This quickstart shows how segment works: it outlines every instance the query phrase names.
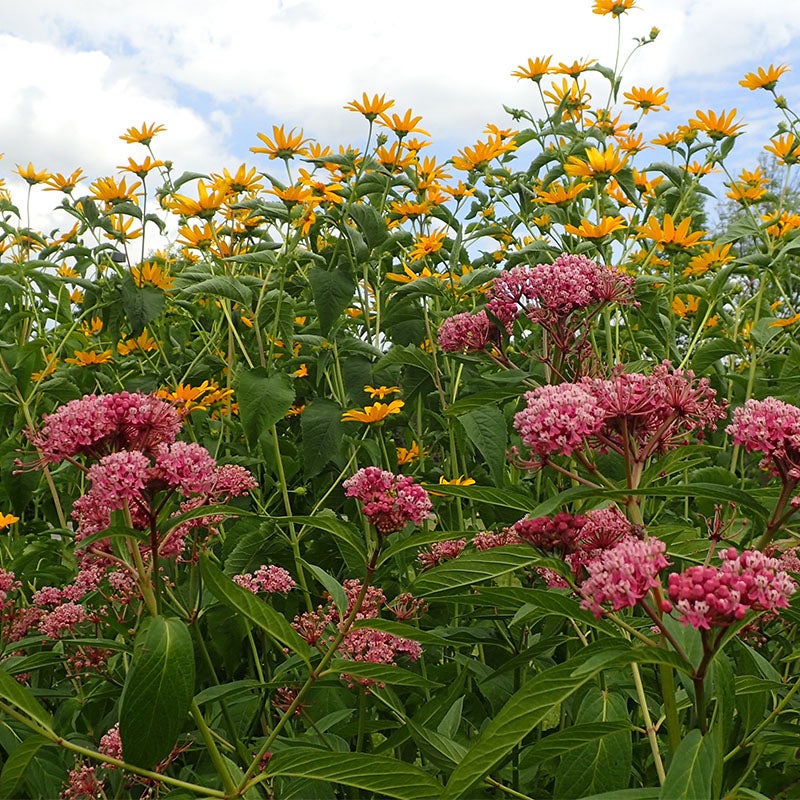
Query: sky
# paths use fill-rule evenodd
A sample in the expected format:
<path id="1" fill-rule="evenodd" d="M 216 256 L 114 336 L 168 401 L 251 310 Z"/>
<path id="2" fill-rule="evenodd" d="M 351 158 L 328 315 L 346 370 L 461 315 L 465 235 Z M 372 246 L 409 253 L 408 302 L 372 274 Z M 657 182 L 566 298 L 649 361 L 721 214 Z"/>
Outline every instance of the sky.
<path id="1" fill-rule="evenodd" d="M 242 162 L 276 173 L 276 163 L 248 151 L 274 125 L 296 126 L 321 144 L 363 146 L 367 130 L 364 118 L 342 107 L 365 92 L 395 99 L 394 113 L 412 108 L 436 144 L 426 152 L 443 160 L 481 138 L 486 123 L 512 126 L 503 106 L 537 110 L 535 85 L 509 74 L 530 57 L 553 55 L 553 64 L 591 57 L 611 67 L 616 58 L 617 24 L 611 17 L 592 14 L 592 0 L 499 0 L 473 5 L 460 0 L 405 0 L 401 3 L 359 0 L 244 0 L 226 5 L 215 0 L 138 0 L 128 3 L 99 0 L 0 0 L 0 70 L 3 76 L 3 102 L 0 114 L 0 174 L 19 205 L 28 187 L 14 173 L 17 164 L 68 174 L 80 166 L 90 179 L 113 174 L 131 157 L 140 161 L 145 149 L 118 139 L 127 128 L 147 122 L 167 126 L 153 142 L 156 157 L 175 163 L 175 174 L 236 169 Z M 743 89 L 737 81 L 758 67 L 786 63 L 794 67 L 780 82 L 779 89 L 800 111 L 800 17 L 792 0 L 637 0 L 637 7 L 622 17 L 621 57 L 626 58 L 636 37 L 646 37 L 653 26 L 661 30 L 655 42 L 637 51 L 625 69 L 622 89 L 656 86 L 668 89 L 671 111 L 648 115 L 646 132 L 669 131 L 701 110 L 737 110 L 747 125 L 732 154 L 737 168 L 752 168 L 780 118 L 768 93 Z M 59 196 L 51 192 L 37 192 L 32 199 L 32 224 L 46 229 Z M 598 106 L 605 101 L 606 91 L 593 96 Z"/>

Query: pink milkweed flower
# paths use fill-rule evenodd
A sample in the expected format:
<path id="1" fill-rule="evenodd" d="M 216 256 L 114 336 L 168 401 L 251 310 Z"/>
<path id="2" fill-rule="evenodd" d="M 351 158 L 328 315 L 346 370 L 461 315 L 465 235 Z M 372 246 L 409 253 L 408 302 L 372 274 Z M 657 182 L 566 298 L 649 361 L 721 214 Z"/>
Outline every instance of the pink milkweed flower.
<path id="1" fill-rule="evenodd" d="M 426 491 L 408 476 L 397 475 L 371 466 L 361 469 L 354 475 L 343 482 L 346 496 L 355 498 L 362 502 L 362 512 L 379 533 L 384 535 L 401 530 L 410 522 L 418 525 L 432 517 L 432 503 Z"/>

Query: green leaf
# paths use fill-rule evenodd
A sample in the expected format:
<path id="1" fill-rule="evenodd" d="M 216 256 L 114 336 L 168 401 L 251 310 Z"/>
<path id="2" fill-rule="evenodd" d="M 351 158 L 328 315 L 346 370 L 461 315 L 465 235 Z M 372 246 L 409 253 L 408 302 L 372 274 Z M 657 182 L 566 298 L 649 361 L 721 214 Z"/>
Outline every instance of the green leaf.
<path id="1" fill-rule="evenodd" d="M 346 593 L 341 583 L 321 568 L 302 559 L 302 562 L 314 575 L 325 588 L 333 600 L 339 613 L 341 619 L 345 619 L 347 615 L 348 601 Z"/>
<path id="2" fill-rule="evenodd" d="M 260 436 L 288 413 L 295 398 L 295 392 L 291 377 L 283 373 L 274 373 L 270 375 L 264 367 L 240 372 L 237 387 L 237 398 L 239 402 L 240 419 L 249 443 L 253 446 L 258 442 Z"/>
<path id="3" fill-rule="evenodd" d="M 537 551 L 525 544 L 491 549 L 486 551 L 463 554 L 422 573 L 413 584 L 413 595 L 428 598 L 434 595 L 451 591 L 455 589 L 498 577 L 535 563 L 542 559 Z"/>
<path id="4" fill-rule="evenodd" d="M 725 356 L 741 352 L 741 346 L 730 339 L 722 337 L 712 340 L 702 345 L 696 352 L 691 361 L 691 369 L 698 375 L 704 375 L 712 365 Z"/>
<path id="5" fill-rule="evenodd" d="M 381 664 L 363 661 L 353 661 L 345 659 L 335 658 L 331 663 L 328 669 L 332 672 L 349 675 L 391 685 L 400 685 L 421 688 L 433 688 L 443 685 L 425 677 L 398 666 Z"/>
<path id="6" fill-rule="evenodd" d="M 501 410 L 496 405 L 486 405 L 463 414 L 458 417 L 468 436 L 485 460 L 495 484 L 501 486 L 503 481 L 508 434 L 505 418 Z"/>
<path id="7" fill-rule="evenodd" d="M 0 798 L 11 800 L 20 796 L 20 789 L 25 778 L 25 774 L 31 762 L 42 747 L 54 743 L 41 736 L 35 735 L 20 743 L 7 758 L 0 774 Z"/>
<path id="8" fill-rule="evenodd" d="M 147 285 L 141 287 L 137 286 L 131 274 L 127 272 L 120 285 L 121 303 L 131 328 L 130 336 L 135 337 L 139 336 L 147 325 L 154 321 L 162 314 L 165 304 L 165 295 L 160 289 Z"/>
<path id="9" fill-rule="evenodd" d="M 142 767 L 149 769 L 168 756 L 184 726 L 194 692 L 195 674 L 194 649 L 188 628 L 182 620 L 157 616 L 145 621 L 136 636 L 132 661 L 120 699 L 120 735 L 125 760 Z"/>
<path id="10" fill-rule="evenodd" d="M 566 700 L 603 668 L 601 667 L 578 676 L 574 674 L 578 665 L 582 663 L 587 655 L 602 653 L 607 647 L 606 642 L 597 642 L 564 663 L 541 672 L 526 683 L 511 697 L 496 716 L 485 726 L 464 757 L 453 772 L 441 800 L 469 797 L 472 790 L 489 772 L 507 758 L 515 747 L 550 714 L 554 706 Z"/>
<path id="11" fill-rule="evenodd" d="M 19 683 L 4 669 L 0 669 L 0 698 L 12 704 L 46 729 L 53 729 L 53 719 L 34 696 L 31 690 Z"/>
<path id="12" fill-rule="evenodd" d="M 384 218 L 372 205 L 365 203 L 351 205 L 349 211 L 350 215 L 355 221 L 363 233 L 370 248 L 376 247 L 383 243 L 389 236 L 388 227 Z"/>
<path id="13" fill-rule="evenodd" d="M 313 516 L 305 516 L 301 515 L 281 517 L 274 517 L 273 521 L 277 524 L 290 522 L 323 530 L 332 534 L 347 544 L 366 561 L 367 557 L 364 541 L 364 537 L 360 530 L 352 524 L 339 519 L 331 510 L 325 509 Z"/>
<path id="14" fill-rule="evenodd" d="M 303 451 L 303 467 L 306 478 L 312 478 L 319 474 L 329 462 L 338 455 L 345 430 L 344 424 L 341 420 L 342 410 L 338 404 L 326 398 L 317 398 L 307 404 L 300 418 L 301 424 Z"/>
<path id="15" fill-rule="evenodd" d="M 405 347 L 394 346 L 380 360 L 374 367 L 374 371 L 378 372 L 391 366 L 399 364 L 416 367 L 425 371 L 432 377 L 436 377 L 436 368 L 432 355 L 412 344 Z"/>
<path id="16" fill-rule="evenodd" d="M 363 789 L 375 796 L 394 798 L 398 800 L 440 800 L 443 787 L 425 771 L 413 765 L 382 756 L 359 753 L 330 752 L 316 749 L 297 747 L 278 752 L 270 760 L 266 772 L 272 777 L 282 776 L 299 777 Z"/>
<path id="17" fill-rule="evenodd" d="M 322 334 L 327 336 L 335 322 L 340 319 L 342 313 L 351 303 L 356 287 L 355 281 L 350 273 L 340 269 L 327 270 L 315 267 L 308 272 L 308 277 L 317 311 L 317 316 Z"/>
<path id="18" fill-rule="evenodd" d="M 716 754 L 710 737 L 703 737 L 698 729 L 693 729 L 687 734 L 675 752 L 659 796 L 659 800 L 708 800 L 712 795 L 712 778 L 714 773 Z"/>
<path id="19" fill-rule="evenodd" d="M 214 276 L 182 288 L 181 294 L 191 296 L 203 295 L 211 297 L 223 297 L 240 304 L 249 310 L 252 303 L 252 292 L 243 283 L 233 276 Z"/>
<path id="20" fill-rule="evenodd" d="M 208 556 L 204 555 L 201 559 L 201 573 L 207 586 L 218 600 L 244 616 L 267 633 L 273 640 L 297 653 L 310 668 L 310 653 L 308 645 L 283 616 L 275 611 L 271 606 L 231 580 L 211 562 Z"/>
<path id="21" fill-rule="evenodd" d="M 630 731 L 634 728 L 629 721 L 621 720 L 599 722 L 574 725 L 547 736 L 535 743 L 525 751 L 526 761 L 537 763 L 552 758 L 569 754 L 608 735 L 622 731 Z"/>
<path id="22" fill-rule="evenodd" d="M 436 484 L 435 489 L 436 493 L 469 499 L 479 503 L 484 503 L 527 512 L 532 512 L 533 504 L 531 493 L 523 490 L 508 488 L 501 489 L 474 485 L 465 486 L 453 485 L 440 485 Z"/>

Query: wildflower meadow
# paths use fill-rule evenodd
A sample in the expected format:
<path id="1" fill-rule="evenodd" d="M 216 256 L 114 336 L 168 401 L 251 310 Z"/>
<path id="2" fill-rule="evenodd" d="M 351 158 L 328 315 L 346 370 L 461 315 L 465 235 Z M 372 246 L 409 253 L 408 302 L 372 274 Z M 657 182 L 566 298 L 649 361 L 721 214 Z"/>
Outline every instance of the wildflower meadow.
<path id="1" fill-rule="evenodd" d="M 253 134 L 252 163 L 202 175 L 158 147 L 164 124 L 148 120 L 121 133 L 132 156 L 99 178 L 18 163 L 28 196 L 0 189 L 0 795 L 4 798 L 205 798 L 271 800 L 518 798 L 522 800 L 770 800 L 800 797 L 800 559 L 797 512 L 800 508 L 800 131 L 789 65 L 769 65 L 741 79 L 774 117 L 774 133 L 750 168 L 730 172 L 731 153 L 748 129 L 736 109 L 701 109 L 675 129 L 654 133 L 669 90 L 636 85 L 636 51 L 658 45 L 658 31 L 636 32 L 632 0 L 594 0 L 585 11 L 605 16 L 622 53 L 617 65 L 534 56 L 508 73 L 530 87 L 531 110 L 513 108 L 446 160 L 434 157 L 424 119 L 383 94 L 358 96 L 332 112 L 363 117 L 363 141 L 349 145 L 321 143 L 299 127 L 278 126 Z M 49 232 L 30 227 L 30 197 L 46 191 L 62 223 Z"/>

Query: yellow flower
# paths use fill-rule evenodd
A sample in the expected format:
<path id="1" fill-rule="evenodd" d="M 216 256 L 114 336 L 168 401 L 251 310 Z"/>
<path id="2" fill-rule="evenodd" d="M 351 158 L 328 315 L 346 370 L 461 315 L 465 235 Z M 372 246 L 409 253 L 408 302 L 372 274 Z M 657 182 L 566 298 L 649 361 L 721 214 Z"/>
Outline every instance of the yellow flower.
<path id="1" fill-rule="evenodd" d="M 357 98 L 345 105 L 343 109 L 360 113 L 365 116 L 368 121 L 373 122 L 377 117 L 385 112 L 390 108 L 394 106 L 394 100 L 385 100 L 385 95 L 375 95 L 370 99 L 365 91 L 362 96 L 362 100 L 360 103 Z"/>
<path id="2" fill-rule="evenodd" d="M 459 476 L 451 480 L 445 479 L 443 475 L 439 477 L 438 485 L 445 486 L 447 485 L 464 486 L 474 485 L 476 481 L 472 478 L 463 476 Z M 439 497 L 446 496 L 431 490 L 427 490 L 431 495 Z"/>
<path id="3" fill-rule="evenodd" d="M 41 183 L 47 183 L 52 177 L 51 173 L 45 170 L 39 171 L 37 172 L 32 163 L 30 161 L 26 168 L 18 164 L 15 172 L 21 177 L 31 186 Z"/>
<path id="4" fill-rule="evenodd" d="M 742 170 L 739 176 L 739 180 L 728 184 L 730 191 L 726 193 L 726 196 L 740 203 L 755 202 L 759 201 L 767 194 L 769 182 L 761 167 L 757 167 L 754 171 Z"/>
<path id="5" fill-rule="evenodd" d="M 520 79 L 529 79 L 539 83 L 542 77 L 551 72 L 550 63 L 552 56 L 548 56 L 544 58 L 528 59 L 527 65 L 520 65 L 511 75 Z"/>
<path id="6" fill-rule="evenodd" d="M 576 122 L 581 119 L 581 112 L 590 108 L 589 103 L 591 96 L 587 91 L 586 81 L 580 84 L 575 80 L 570 80 L 563 78 L 561 83 L 552 82 L 550 90 L 544 91 L 544 96 L 549 98 L 549 103 L 555 109 L 561 109 L 562 120 Z"/>
<path id="7" fill-rule="evenodd" d="M 129 188 L 124 177 L 119 183 L 112 177 L 99 178 L 90 185 L 91 196 L 95 199 L 112 205 L 117 203 L 126 202 L 138 202 L 136 191 L 142 185 L 140 181 L 135 182 Z"/>
<path id="8" fill-rule="evenodd" d="M 672 214 L 664 214 L 663 227 L 655 217 L 651 217 L 646 224 L 637 228 L 637 238 L 643 238 L 650 239 L 663 248 L 671 247 L 686 248 L 700 244 L 702 239 L 706 232 L 700 230 L 689 234 L 689 229 L 692 221 L 690 216 L 685 218 L 676 227 Z"/>
<path id="9" fill-rule="evenodd" d="M 305 404 L 296 404 L 291 406 L 289 410 L 286 414 L 286 417 L 294 416 L 298 416 L 303 413 L 305 408 Z"/>
<path id="10" fill-rule="evenodd" d="M 381 124 L 390 129 L 401 139 L 411 133 L 420 133 L 430 137 L 430 133 L 425 130 L 418 127 L 418 123 L 422 121 L 422 116 L 413 116 L 413 111 L 409 108 L 402 118 L 397 114 L 388 115 L 382 112 L 379 116 Z"/>
<path id="11" fill-rule="evenodd" d="M 83 290 L 79 289 L 74 289 L 70 294 L 70 300 L 72 303 L 79 304 L 83 302 L 84 298 L 84 294 Z"/>
<path id="12" fill-rule="evenodd" d="M 298 369 L 293 371 L 294 376 L 299 378 L 303 377 L 307 377 L 309 374 L 307 366 L 305 363 L 302 363 Z"/>
<path id="13" fill-rule="evenodd" d="M 635 7 L 635 0 L 594 0 L 594 4 L 592 9 L 593 13 L 600 15 L 611 15 L 616 18 L 631 9 Z"/>
<path id="14" fill-rule="evenodd" d="M 793 325 L 799 321 L 800 321 L 800 313 L 799 313 L 787 318 L 778 319 L 772 322 L 769 327 L 787 327 Z"/>
<path id="15" fill-rule="evenodd" d="M 605 216 L 596 224 L 591 223 L 587 220 L 582 220 L 578 227 L 568 224 L 564 226 L 565 232 L 589 239 L 599 239 L 626 227 L 624 219 L 620 216 L 613 217 Z"/>
<path id="16" fill-rule="evenodd" d="M 215 189 L 211 186 L 207 186 L 201 178 L 197 183 L 198 195 L 197 200 L 178 194 L 173 194 L 171 198 L 167 199 L 164 204 L 169 210 L 178 215 L 189 217 L 197 217 L 209 220 L 225 201 L 225 191 Z"/>
<path id="17" fill-rule="evenodd" d="M 248 169 L 246 164 L 242 163 L 238 168 L 235 174 L 232 175 L 225 167 L 222 174 L 212 174 L 211 177 L 214 182 L 215 189 L 220 190 L 226 195 L 246 192 L 251 193 L 263 189 L 263 184 L 258 182 L 259 176 L 254 166 Z"/>
<path id="18" fill-rule="evenodd" d="M 81 351 L 75 350 L 73 357 L 65 359 L 65 362 L 71 364 L 82 367 L 100 365 L 111 363 L 113 359 L 113 353 L 111 349 L 100 352 L 90 351 Z"/>
<path id="19" fill-rule="evenodd" d="M 79 273 L 74 267 L 67 265 L 63 265 L 57 269 L 56 274 L 60 277 L 69 279 L 79 277 Z"/>
<path id="20" fill-rule="evenodd" d="M 669 93 L 662 88 L 653 88 L 633 87 L 629 92 L 625 92 L 623 96 L 626 98 L 625 104 L 632 106 L 634 109 L 638 109 L 647 115 L 650 111 L 669 110 L 669 107 L 665 104 Z"/>
<path id="21" fill-rule="evenodd" d="M 580 61 L 576 60 L 570 65 L 560 62 L 557 67 L 552 70 L 554 73 L 567 75 L 573 78 L 577 78 L 580 74 L 586 70 L 598 60 L 596 59 L 585 59 L 587 60 Z"/>
<path id="22" fill-rule="evenodd" d="M 438 277 L 427 267 L 423 267 L 422 271 L 419 274 L 410 269 L 407 265 L 403 265 L 404 274 L 396 273 L 387 273 L 385 278 L 397 283 L 409 283 L 427 277 Z"/>
<path id="23" fill-rule="evenodd" d="M 140 143 L 146 146 L 150 144 L 154 136 L 158 133 L 166 130 L 165 126 L 153 124 L 148 125 L 143 122 L 140 128 L 131 127 L 126 130 L 125 134 L 121 135 L 119 138 L 128 143 Z"/>
<path id="24" fill-rule="evenodd" d="M 559 183 L 550 184 L 546 190 L 541 190 L 537 191 L 536 200 L 543 203 L 557 205 L 571 202 L 590 186 L 590 183 L 580 182 L 575 184 L 565 186 Z"/>
<path id="25" fill-rule="evenodd" d="M 198 386 L 193 386 L 189 384 L 178 384 L 174 390 L 162 387 L 154 393 L 159 397 L 174 405 L 183 415 L 195 410 L 206 410 L 210 404 L 226 401 L 233 395 L 233 389 L 220 389 L 216 382 L 206 380 Z"/>
<path id="26" fill-rule="evenodd" d="M 446 233 L 444 228 L 427 235 L 421 235 L 416 238 L 413 247 L 409 252 L 409 256 L 412 262 L 418 261 L 441 250 Z"/>
<path id="27" fill-rule="evenodd" d="M 261 133 L 257 133 L 257 136 L 267 147 L 250 147 L 251 152 L 267 154 L 270 159 L 282 158 L 289 159 L 296 155 L 305 156 L 308 151 L 302 146 L 312 140 L 304 137 L 302 128 L 295 134 L 296 128 L 292 128 L 290 132 L 286 133 L 283 125 L 279 126 L 273 126 L 272 139 Z"/>
<path id="28" fill-rule="evenodd" d="M 687 277 L 700 277 L 713 267 L 722 266 L 734 260 L 735 256 L 729 254 L 733 243 L 728 243 L 723 245 L 714 245 L 711 249 L 704 253 L 699 254 L 691 258 L 688 265 L 683 271 L 683 275 Z"/>
<path id="29" fill-rule="evenodd" d="M 696 313 L 699 308 L 700 297 L 692 295 L 687 295 L 685 303 L 678 295 L 674 297 L 671 305 L 671 309 L 673 313 L 683 319 L 689 314 Z"/>
<path id="30" fill-rule="evenodd" d="M 309 199 L 316 204 L 324 202 L 343 203 L 344 197 L 337 193 L 345 188 L 339 183 L 328 183 L 319 180 L 306 170 L 301 168 L 299 171 L 299 183 L 304 187 L 309 190 Z"/>
<path id="31" fill-rule="evenodd" d="M 353 409 L 346 411 L 342 416 L 342 421 L 355 421 L 370 424 L 383 421 L 390 415 L 400 413 L 404 405 L 403 400 L 393 400 L 388 404 L 376 403 L 370 406 L 366 406 L 363 410 Z"/>
<path id="32" fill-rule="evenodd" d="M 770 91 L 774 89 L 777 82 L 782 75 L 790 70 L 790 67 L 786 65 L 781 65 L 777 67 L 771 65 L 766 69 L 759 67 L 757 73 L 747 73 L 743 80 L 739 81 L 740 85 L 751 90 L 764 89 Z"/>
<path id="33" fill-rule="evenodd" d="M 103 323 L 101 319 L 97 317 L 93 317 L 90 321 L 88 319 L 81 324 L 81 331 L 87 338 L 92 337 L 102 331 L 103 327 Z"/>
<path id="34" fill-rule="evenodd" d="M 597 148 L 591 147 L 585 151 L 585 160 L 575 156 L 570 156 L 564 167 L 565 173 L 571 177 L 585 178 L 603 181 L 623 169 L 628 159 L 627 155 L 620 157 L 613 144 L 609 144 L 605 150 L 601 151 Z"/>
<path id="35" fill-rule="evenodd" d="M 181 226 L 178 230 L 179 237 L 178 242 L 186 247 L 202 250 L 206 250 L 214 243 L 215 237 L 213 230 L 207 221 L 204 221 L 203 226 L 194 225 L 190 225 Z"/>
<path id="36" fill-rule="evenodd" d="M 47 357 L 47 362 L 44 368 L 31 374 L 31 379 L 37 383 L 48 377 L 55 372 L 59 362 L 59 359 L 52 355 Z"/>
<path id="37" fill-rule="evenodd" d="M 12 514 L 0 514 L 0 529 L 5 528 L 15 523 L 19 522 L 19 517 Z"/>
<path id="38" fill-rule="evenodd" d="M 517 149 L 515 144 L 511 141 L 504 141 L 500 136 L 494 136 L 485 141 L 479 141 L 472 147 L 466 147 L 458 151 L 460 155 L 452 157 L 451 162 L 458 169 L 465 171 L 470 171 L 483 168 L 496 158 Z"/>
<path id="39" fill-rule="evenodd" d="M 123 171 L 130 172 L 143 179 L 151 170 L 166 166 L 164 162 L 160 160 L 154 160 L 148 155 L 143 162 L 139 163 L 130 158 L 127 165 L 118 165 L 117 168 Z"/>
<path id="40" fill-rule="evenodd" d="M 131 267 L 131 274 L 137 286 L 141 288 L 148 284 L 160 289 L 165 292 L 169 291 L 172 287 L 174 283 L 174 278 L 170 276 L 166 266 L 163 266 L 156 261 L 146 261 L 140 265 Z"/>
<path id="41" fill-rule="evenodd" d="M 696 110 L 696 117 L 689 121 L 689 127 L 706 133 L 710 139 L 715 141 L 721 139 L 739 135 L 744 124 L 733 121 L 738 109 L 733 108 L 727 116 L 724 110 L 718 115 L 712 110 L 704 112 L 700 110 Z"/>
<path id="42" fill-rule="evenodd" d="M 71 193 L 79 181 L 83 179 L 83 170 L 79 168 L 66 177 L 60 173 L 51 174 L 47 182 L 46 191 L 61 191 L 67 194 Z"/>
<path id="43" fill-rule="evenodd" d="M 800 145 L 793 134 L 790 133 L 783 136 L 771 139 L 770 144 L 764 146 L 764 150 L 774 154 L 779 161 L 788 166 L 795 164 L 800 160 L 800 152 L 798 152 Z"/>
<path id="44" fill-rule="evenodd" d="M 401 392 L 400 386 L 390 386 L 392 387 L 381 386 L 376 388 L 366 384 L 364 387 L 364 392 L 370 395 L 370 399 L 376 399 L 383 400 L 387 395 Z"/>
<path id="45" fill-rule="evenodd" d="M 397 462 L 398 466 L 405 465 L 419 461 L 420 457 L 423 455 L 427 455 L 427 450 L 420 451 L 420 448 L 418 442 L 414 441 L 410 448 L 398 447 L 396 448 L 397 454 Z"/>
<path id="46" fill-rule="evenodd" d="M 157 351 L 160 343 L 150 337 L 146 330 L 137 337 L 124 340 L 117 343 L 117 350 L 122 355 L 127 355 L 135 351 L 148 352 Z"/>
<path id="47" fill-rule="evenodd" d="M 800 228 L 800 215 L 784 211 L 770 215 L 763 215 L 762 220 L 769 225 L 766 229 L 768 235 L 777 238 L 779 238 L 791 231 Z"/>

